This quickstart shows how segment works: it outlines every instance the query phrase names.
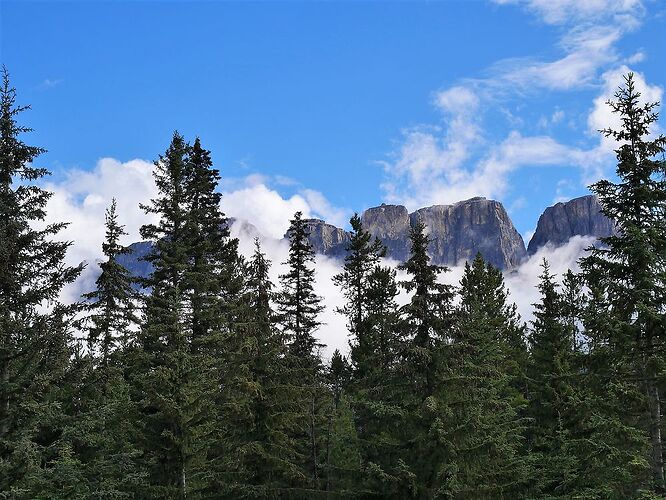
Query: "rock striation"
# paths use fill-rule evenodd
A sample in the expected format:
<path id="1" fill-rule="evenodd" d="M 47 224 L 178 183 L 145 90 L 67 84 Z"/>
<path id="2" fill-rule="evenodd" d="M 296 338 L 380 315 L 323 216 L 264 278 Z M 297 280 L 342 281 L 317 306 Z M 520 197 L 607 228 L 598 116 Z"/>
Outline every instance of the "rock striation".
<path id="1" fill-rule="evenodd" d="M 539 248 L 547 244 L 558 245 L 564 244 L 572 237 L 577 235 L 584 236 L 593 236 L 599 238 L 607 237 L 615 233 L 615 223 L 601 212 L 601 207 L 595 195 L 588 195 L 565 202 L 561 202 L 547 208 L 539 218 L 536 230 L 529 243 L 527 251 L 530 255 L 534 254 Z"/>
<path id="2" fill-rule="evenodd" d="M 411 213 L 404 206 L 384 204 L 365 210 L 361 216 L 363 227 L 382 241 L 387 248 L 387 256 L 398 261 L 405 261 L 409 256 L 410 249 L 409 230 L 421 220 L 427 227 L 431 240 L 429 251 L 433 262 L 439 265 L 454 265 L 466 260 L 471 260 L 479 251 L 488 262 L 501 269 L 509 269 L 519 265 L 528 254 L 534 254 L 538 248 L 548 243 L 556 245 L 564 244 L 574 235 L 605 237 L 615 233 L 614 224 L 600 212 L 600 206 L 595 196 L 585 196 L 547 208 L 539 219 L 536 231 L 526 251 L 522 237 L 515 228 L 502 204 L 498 201 L 477 197 L 450 205 L 438 205 L 422 208 Z M 306 219 L 305 223 L 310 234 L 309 240 L 316 253 L 338 258 L 344 257 L 350 236 L 348 232 L 320 219 Z M 151 271 L 151 265 L 141 259 L 151 251 L 151 242 L 139 242 L 130 245 L 131 254 L 120 256 L 119 260 L 134 276 L 147 276 Z M 229 218 L 232 236 L 242 239 L 253 239 L 262 235 L 250 222 Z"/>
<path id="3" fill-rule="evenodd" d="M 451 205 L 440 205 L 419 209 L 410 215 L 411 225 L 421 221 L 427 226 L 431 238 L 430 253 L 434 262 L 441 265 L 453 265 L 459 262 L 473 259 L 479 251 L 486 261 L 501 269 L 511 268 L 518 265 L 526 255 L 525 245 L 521 236 L 515 228 L 502 204 L 498 201 L 477 197 Z"/>
<path id="4" fill-rule="evenodd" d="M 399 261 L 403 261 L 407 259 L 410 251 L 409 234 L 411 226 L 410 216 L 405 206 L 397 205 L 392 205 L 382 204 L 383 205 L 365 210 L 361 216 L 361 220 L 363 228 L 382 241 L 387 249 L 387 256 Z"/>
<path id="5" fill-rule="evenodd" d="M 309 241 L 313 248 L 315 253 L 338 257 L 344 256 L 350 237 L 349 233 L 344 230 L 326 222 L 320 219 L 310 218 L 312 219 L 304 219 L 306 229 L 309 233 Z M 283 238 L 288 239 L 288 232 Z"/>
<path id="6" fill-rule="evenodd" d="M 473 259 L 477 252 L 481 253 L 488 262 L 502 269 L 510 268 L 519 264 L 526 254 L 524 243 L 501 203 L 481 197 L 477 197 L 450 205 L 437 205 L 420 209 L 410 214 L 405 207 L 398 205 L 385 205 L 368 209 L 363 213 L 362 220 L 364 226 L 369 232 L 383 241 L 388 250 L 387 255 L 399 261 L 405 260 L 409 254 L 409 229 L 420 221 L 426 225 L 431 240 L 429 250 L 433 262 L 440 265 L 454 265 L 461 261 Z"/>

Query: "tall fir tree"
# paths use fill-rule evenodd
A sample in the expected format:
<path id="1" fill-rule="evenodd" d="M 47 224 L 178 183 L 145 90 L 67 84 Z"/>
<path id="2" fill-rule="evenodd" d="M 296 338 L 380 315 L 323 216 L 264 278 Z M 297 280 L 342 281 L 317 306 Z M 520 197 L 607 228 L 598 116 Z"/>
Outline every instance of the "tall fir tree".
<path id="1" fill-rule="evenodd" d="M 131 401 L 129 387 L 125 376 L 128 368 L 127 357 L 134 331 L 139 321 L 136 313 L 138 296 L 132 286 L 133 280 L 127 270 L 117 261 L 118 257 L 128 253 L 128 249 L 120 244 L 120 238 L 126 234 L 123 227 L 118 221 L 116 200 L 114 198 L 105 215 L 106 236 L 101 249 L 107 260 L 99 265 L 101 272 L 96 281 L 96 289 L 84 295 L 86 314 L 83 325 L 87 334 L 87 353 L 73 357 L 70 370 L 75 375 L 71 390 L 71 424 L 68 429 L 74 443 L 75 456 L 80 462 L 91 496 L 103 497 L 128 496 L 139 490 L 141 482 L 145 480 L 142 470 L 137 466 L 140 450 L 135 446 L 136 432 L 136 407 Z"/>
<path id="2" fill-rule="evenodd" d="M 453 305 L 454 292 L 451 286 L 440 283 L 438 277 L 446 268 L 431 263 L 428 253 L 429 240 L 424 223 L 419 221 L 410 230 L 411 251 L 409 259 L 398 267 L 407 273 L 409 279 L 400 283 L 411 296 L 409 302 L 401 308 L 401 324 L 402 346 L 400 356 L 399 375 L 403 381 L 399 395 L 403 409 L 403 416 L 396 430 L 402 449 L 402 455 L 395 467 L 394 476 L 398 478 L 397 495 L 407 497 L 426 497 L 434 495 L 445 474 L 441 469 L 447 461 L 448 451 L 437 437 L 442 413 L 447 411 L 437 397 L 438 379 L 441 363 L 442 348 L 451 338 L 454 314 Z"/>
<path id="3" fill-rule="evenodd" d="M 352 229 L 342 271 L 334 276 L 333 282 L 340 287 L 347 302 L 337 311 L 347 317 L 347 327 L 352 337 L 351 342 L 351 357 L 356 375 L 362 378 L 367 371 L 372 369 L 373 358 L 376 347 L 372 337 L 372 329 L 368 317 L 367 305 L 368 301 L 368 280 L 386 250 L 383 244 L 362 227 L 361 219 L 357 213 L 349 220 Z"/>
<path id="4" fill-rule="evenodd" d="M 573 492 L 568 486 L 572 474 L 580 465 L 575 454 L 571 454 L 573 441 L 577 438 L 576 406 L 576 401 L 581 401 L 579 374 L 575 358 L 576 333 L 567 325 L 566 310 L 567 306 L 546 260 L 542 264 L 543 271 L 538 286 L 541 300 L 534 305 L 535 312 L 530 333 L 530 362 L 528 370 L 528 384 L 530 399 L 528 414 L 531 422 L 528 434 L 529 445 L 528 449 L 535 467 L 534 493 L 546 497 L 565 497 Z"/>
<path id="5" fill-rule="evenodd" d="M 190 147 L 182 136 L 176 132 L 166 153 L 155 162 L 154 176 L 159 195 L 148 205 L 143 205 L 144 210 L 159 217 L 158 224 L 148 224 L 141 227 L 141 237 L 154 241 L 154 250 L 147 258 L 153 267 L 153 272 L 143 285 L 151 290 L 145 301 L 144 311 L 145 317 L 134 353 L 137 359 L 134 368 L 134 393 L 141 411 L 142 445 L 148 476 L 146 495 L 184 498 L 204 487 L 211 443 L 210 436 L 214 430 L 215 414 L 208 377 L 210 371 L 199 366 L 199 359 L 192 355 L 192 325 L 188 318 L 191 310 L 188 300 L 188 273 L 191 269 L 192 252 L 187 184 L 190 167 L 189 161 Z"/>
<path id="6" fill-rule="evenodd" d="M 315 271 L 312 265 L 315 259 L 313 249 L 308 239 L 309 235 L 300 211 L 292 218 L 288 232 L 289 242 L 289 256 L 285 263 L 288 267 L 287 272 L 280 276 L 281 289 L 277 297 L 278 314 L 279 322 L 288 344 L 288 356 L 291 367 L 290 380 L 300 392 L 298 399 L 302 419 L 301 428 L 297 436 L 302 457 L 302 467 L 308 480 L 304 487 L 308 490 L 317 490 L 321 488 L 321 470 L 322 438 L 325 419 L 322 410 L 325 392 L 322 376 L 322 365 L 319 353 L 319 346 L 313 334 L 321 324 L 319 316 L 323 310 L 322 299 L 314 292 Z"/>
<path id="7" fill-rule="evenodd" d="M 357 485 L 357 491 L 373 491 L 379 494 L 386 491 L 384 486 L 386 475 L 396 460 L 396 441 L 391 438 L 390 430 L 395 419 L 400 413 L 394 387 L 397 382 L 396 362 L 399 349 L 397 331 L 398 320 L 396 298 L 398 291 L 394 270 L 380 265 L 380 259 L 385 253 L 385 248 L 377 238 L 373 239 L 369 232 L 363 229 L 360 217 L 355 214 L 350 221 L 352 230 L 342 271 L 333 280 L 342 290 L 347 302 L 337 311 L 346 316 L 350 335 L 351 380 L 346 389 L 344 403 L 352 406 L 359 446 L 363 459 L 364 474 L 362 484 Z M 331 368 L 335 366 L 333 357 Z"/>
<path id="8" fill-rule="evenodd" d="M 282 335 L 276 327 L 272 301 L 275 295 L 269 276 L 271 263 L 261 249 L 259 241 L 255 239 L 255 251 L 247 266 L 247 279 L 233 336 L 228 343 L 230 352 L 226 355 L 231 369 L 225 382 L 224 421 L 221 426 L 222 439 L 221 476 L 216 485 L 228 498 L 275 498 L 290 495 L 292 484 L 305 484 L 308 476 L 298 465 L 300 453 L 294 437 L 302 424 L 298 400 L 303 393 L 291 383 L 286 354 L 287 346 Z"/>
<path id="9" fill-rule="evenodd" d="M 40 485 L 57 483 L 58 477 L 76 475 L 76 463 L 71 458 L 71 445 L 61 433 L 65 422 L 63 411 L 63 385 L 72 349 L 71 329 L 74 306 L 65 306 L 58 300 L 63 288 L 77 278 L 83 268 L 66 266 L 65 257 L 71 243 L 54 240 L 66 224 L 53 222 L 42 229 L 34 229 L 46 219 L 46 206 L 51 194 L 39 187 L 36 183 L 49 172 L 33 165 L 34 160 L 46 150 L 23 143 L 22 136 L 32 130 L 17 122 L 18 115 L 30 107 L 16 105 L 16 91 L 10 84 L 8 71 L 3 66 L 0 91 L 0 490 L 10 497 L 27 498 L 39 496 Z"/>
<path id="10" fill-rule="evenodd" d="M 615 95 L 615 99 L 608 102 L 612 112 L 618 114 L 622 124 L 618 130 L 606 129 L 601 133 L 617 142 L 617 183 L 607 180 L 601 180 L 590 187 L 597 196 L 604 214 L 616 222 L 617 228 L 616 234 L 602 240 L 604 245 L 591 249 L 591 254 L 582 261 L 586 273 L 593 273 L 597 268 L 598 285 L 608 297 L 612 327 L 608 331 L 607 342 L 611 350 L 615 372 L 613 376 L 625 381 L 636 380 L 635 388 L 643 397 L 643 420 L 640 424 L 650 439 L 651 451 L 649 459 L 652 472 L 651 489 L 660 494 L 666 493 L 664 469 L 660 385 L 665 372 L 664 353 L 666 342 L 666 219 L 666 163 L 663 157 L 666 147 L 666 135 L 651 136 L 650 129 L 656 127 L 658 103 L 641 103 L 633 75 L 629 73 Z"/>
<path id="11" fill-rule="evenodd" d="M 514 498 L 522 496 L 529 478 L 529 468 L 524 456 L 523 433 L 525 426 L 521 413 L 527 401 L 517 388 L 522 385 L 515 363 L 525 356 L 526 349 L 522 339 L 522 328 L 513 304 L 508 303 L 508 294 L 500 271 L 484 261 L 478 253 L 473 262 L 465 264 L 459 291 L 460 298 L 450 342 L 442 345 L 441 364 L 437 396 L 442 408 L 446 408 L 435 428 L 443 447 L 449 451 L 449 456 L 440 469 L 440 480 L 437 495 L 454 498 Z"/>

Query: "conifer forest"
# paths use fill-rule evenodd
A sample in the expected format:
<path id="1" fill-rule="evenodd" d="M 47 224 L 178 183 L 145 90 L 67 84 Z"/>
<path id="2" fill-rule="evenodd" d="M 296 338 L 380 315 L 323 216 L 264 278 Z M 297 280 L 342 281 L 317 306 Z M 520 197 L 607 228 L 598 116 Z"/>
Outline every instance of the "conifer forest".
<path id="1" fill-rule="evenodd" d="M 5 68 L 0 93 L 0 499 L 245 499 L 654 499 L 666 496 L 663 395 L 666 389 L 666 143 L 657 126 L 658 102 L 643 102 L 630 72 L 607 105 L 622 126 L 599 132 L 616 143 L 616 177 L 589 186 L 618 230 L 589 249 L 577 270 L 558 277 L 544 259 L 532 320 L 523 321 L 510 297 L 502 271 L 485 262 L 481 254 L 465 264 L 463 277 L 455 287 L 440 280 L 449 270 L 430 261 L 428 228 L 421 222 L 410 229 L 410 256 L 396 268 L 384 262 L 385 249 L 354 214 L 344 262 L 333 281 L 346 301 L 336 312 L 347 321 L 349 351 L 325 356 L 317 332 L 326 303 L 315 291 L 316 259 L 301 212 L 290 220 L 288 259 L 277 283 L 270 279 L 271 262 L 258 239 L 253 255 L 243 256 L 221 210 L 220 173 L 201 139 L 175 133 L 155 155 L 154 178 L 159 194 L 140 206 L 156 222 L 141 226 L 141 236 L 154 244 L 147 258 L 153 273 L 137 279 L 122 264 L 123 213 L 113 201 L 106 210 L 104 255 L 95 284 L 72 304 L 60 295 L 84 270 L 64 263 L 71 243 L 60 236 L 68 221 L 44 224 L 50 192 L 43 185 L 49 171 L 39 166 L 43 148 L 32 144 L 27 111 Z M 400 305 L 398 293 L 410 298 Z"/>

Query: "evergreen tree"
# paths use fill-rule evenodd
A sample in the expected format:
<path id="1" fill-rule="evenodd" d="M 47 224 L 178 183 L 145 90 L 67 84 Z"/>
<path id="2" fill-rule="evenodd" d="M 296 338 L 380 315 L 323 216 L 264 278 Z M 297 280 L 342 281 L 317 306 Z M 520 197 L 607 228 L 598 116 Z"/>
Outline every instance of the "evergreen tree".
<path id="1" fill-rule="evenodd" d="M 515 361 L 524 355 L 524 346 L 521 354 L 522 332 L 514 305 L 507 302 L 508 294 L 500 271 L 489 264 L 478 253 L 472 264 L 466 263 L 460 286 L 460 302 L 457 308 L 457 319 L 452 331 L 451 341 L 442 346 L 442 366 L 437 396 L 441 408 L 446 408 L 435 427 L 438 438 L 449 452 L 448 459 L 440 469 L 437 495 L 455 498 L 513 498 L 521 496 L 529 477 L 527 463 L 521 455 L 524 424 L 520 414 L 526 399 L 514 388 L 521 385 L 516 379 Z"/>
<path id="2" fill-rule="evenodd" d="M 429 241 L 424 223 L 419 222 L 412 227 L 410 234 L 411 246 L 410 258 L 398 268 L 406 271 L 410 279 L 400 283 L 411 295 L 410 301 L 401 308 L 401 323 L 402 347 L 399 375 L 403 381 L 399 396 L 403 411 L 403 421 L 398 423 L 397 436 L 402 448 L 402 456 L 396 465 L 393 474 L 400 481 L 397 495 L 407 497 L 433 496 L 445 473 L 442 468 L 447 461 L 447 450 L 438 436 L 442 412 L 446 412 L 436 394 L 438 386 L 438 374 L 441 364 L 442 347 L 450 341 L 453 322 L 453 288 L 438 281 L 439 274 L 448 269 L 430 263 L 427 251 Z"/>
<path id="3" fill-rule="evenodd" d="M 143 207 L 146 212 L 159 215 L 159 223 L 141 226 L 141 237 L 154 240 L 154 251 L 146 258 L 153 265 L 153 273 L 143 284 L 151 290 L 145 304 L 145 319 L 140 332 L 135 354 L 137 358 L 134 368 L 134 393 L 141 411 L 143 436 L 141 444 L 149 477 L 146 495 L 182 498 L 204 486 L 211 434 L 214 430 L 215 414 L 208 377 L 210 370 L 201 367 L 191 350 L 192 327 L 188 319 L 188 272 L 191 268 L 191 252 L 187 186 L 190 148 L 181 135 L 175 132 L 172 141 L 165 154 L 156 161 L 154 174 L 159 196 Z"/>
<path id="4" fill-rule="evenodd" d="M 377 347 L 372 336 L 372 326 L 368 318 L 367 304 L 368 300 L 368 283 L 370 275 L 375 269 L 381 257 L 385 255 L 386 249 L 378 239 L 373 239 L 369 232 L 364 230 L 359 215 L 355 214 L 350 220 L 352 229 L 342 272 L 334 276 L 334 283 L 340 287 L 346 300 L 346 304 L 337 311 L 346 316 L 348 329 L 352 337 L 351 346 L 351 357 L 357 377 L 363 377 L 366 372 L 372 369 L 373 360 Z"/>
<path id="5" fill-rule="evenodd" d="M 575 456 L 569 453 L 573 441 L 576 437 L 575 403 L 580 397 L 577 393 L 578 377 L 574 356 L 575 338 L 565 322 L 565 304 L 548 264 L 544 259 L 542 266 L 543 270 L 538 287 L 541 295 L 540 303 L 536 303 L 530 338 L 530 359 L 528 384 L 530 397 L 529 415 L 532 423 L 529 432 L 529 450 L 536 468 L 536 490 L 542 495 L 549 497 L 565 497 L 572 492 L 567 489 L 567 483 L 570 479 L 569 475 L 580 466 Z"/>
<path id="6" fill-rule="evenodd" d="M 302 393 L 289 382 L 290 372 L 285 358 L 287 347 L 275 324 L 275 315 L 271 303 L 275 294 L 269 276 L 270 262 L 260 248 L 259 241 L 255 239 L 255 251 L 248 265 L 247 280 L 242 302 L 243 309 L 234 328 L 234 335 L 229 344 L 228 362 L 231 368 L 226 381 L 224 408 L 225 421 L 221 424 L 223 444 L 221 455 L 222 473 L 218 488 L 228 497 L 274 498 L 288 495 L 292 484 L 304 484 L 308 478 L 297 465 L 300 455 L 293 437 L 302 423 L 297 402 Z"/>
<path id="7" fill-rule="evenodd" d="M 63 391 L 59 388 L 64 381 L 72 348 L 71 325 L 75 306 L 64 306 L 58 299 L 63 288 L 76 279 L 82 268 L 65 265 L 65 256 L 70 243 L 53 240 L 64 227 L 64 223 L 47 224 L 43 229 L 35 229 L 46 217 L 45 208 L 51 195 L 35 183 L 48 174 L 47 170 L 33 166 L 33 161 L 46 150 L 23 143 L 22 135 L 32 130 L 17 123 L 17 116 L 30 107 L 16 105 L 16 91 L 10 84 L 8 72 L 3 67 L 0 94 L 0 490 L 12 497 L 33 497 L 39 494 L 39 485 L 54 480 L 59 470 L 63 475 L 76 474 L 76 465 L 70 459 L 72 446 L 61 434 L 65 422 L 63 412 Z"/>
<path id="8" fill-rule="evenodd" d="M 117 219 L 115 198 L 105 216 L 106 237 L 101 250 L 108 259 L 100 264 L 101 273 L 96 281 L 96 289 L 84 295 L 88 315 L 84 321 L 87 333 L 87 354 L 74 356 L 70 371 L 74 377 L 70 384 L 72 391 L 71 423 L 68 430 L 74 443 L 75 458 L 79 460 L 91 495 L 101 497 L 125 496 L 136 490 L 141 481 L 145 479 L 136 467 L 139 451 L 133 443 L 137 436 L 135 425 L 136 413 L 130 397 L 129 386 L 125 377 L 127 369 L 126 360 L 132 332 L 138 321 L 135 311 L 137 298 L 129 272 L 115 259 L 129 251 L 119 243 L 120 237 L 126 234 Z"/>
<path id="9" fill-rule="evenodd" d="M 118 223 L 116 210 L 118 206 L 114 198 L 106 212 L 105 219 L 106 236 L 105 241 L 102 245 L 102 251 L 107 260 L 100 264 L 101 273 L 96 281 L 96 290 L 82 296 L 88 301 L 87 309 L 88 313 L 86 320 L 89 324 L 88 331 L 88 346 L 100 359 L 102 366 L 107 363 L 112 352 L 117 348 L 122 348 L 126 347 L 130 338 L 130 327 L 139 322 L 136 313 L 138 296 L 132 287 L 133 280 L 129 272 L 116 260 L 119 256 L 129 253 L 128 249 L 119 243 L 119 239 L 126 234 L 123 226 Z"/>
<path id="10" fill-rule="evenodd" d="M 289 240 L 289 257 L 285 263 L 288 267 L 287 272 L 280 276 L 281 288 L 277 298 L 279 322 L 289 347 L 288 356 L 291 367 L 290 372 L 290 380 L 301 394 L 297 399 L 300 409 L 302 424 L 297 436 L 299 452 L 302 456 L 302 466 L 308 480 L 305 488 L 320 489 L 320 465 L 322 429 L 325 425 L 325 417 L 322 413 L 322 406 L 325 393 L 325 389 L 322 378 L 322 369 L 318 345 L 313 334 L 321 324 L 318 317 L 323 310 L 321 299 L 314 291 L 315 269 L 309 266 L 314 262 L 314 252 L 308 240 L 308 233 L 300 211 L 292 218 L 288 232 Z"/>
<path id="11" fill-rule="evenodd" d="M 611 324 L 606 341 L 609 347 L 615 378 L 625 381 L 634 380 L 637 394 L 626 396 L 630 399 L 642 392 L 643 400 L 643 420 L 639 425 L 649 437 L 651 446 L 650 461 L 652 473 L 652 488 L 659 493 L 665 493 L 661 408 L 659 386 L 664 374 L 664 350 L 666 339 L 666 179 L 666 164 L 663 159 L 666 143 L 666 136 L 650 137 L 650 129 L 657 121 L 657 103 L 642 103 L 631 72 L 625 79 L 625 84 L 615 94 L 616 100 L 607 102 L 613 112 L 619 115 L 621 122 L 620 130 L 606 129 L 601 132 L 617 141 L 617 183 L 603 179 L 590 187 L 598 197 L 604 214 L 617 223 L 617 234 L 603 239 L 603 246 L 591 249 L 591 255 L 583 259 L 583 267 L 587 274 L 597 271 L 598 285 L 608 299 Z M 631 406 L 621 404 L 619 409 Z"/>
<path id="12" fill-rule="evenodd" d="M 390 433 L 396 418 L 400 413 L 400 408 L 396 401 L 396 361 L 399 350 L 397 331 L 398 315 L 395 299 L 398 293 L 394 270 L 379 264 L 380 258 L 386 253 L 383 245 L 363 229 L 360 217 L 354 215 L 350 221 L 352 228 L 351 239 L 347 249 L 343 271 L 334 277 L 334 282 L 342 288 L 346 301 L 345 305 L 338 311 L 346 316 L 348 328 L 351 334 L 350 347 L 350 356 L 352 364 L 352 376 L 344 403 L 352 405 L 359 446 L 362 453 L 365 471 L 363 484 L 356 487 L 380 494 L 387 491 L 385 483 L 387 473 L 396 462 L 396 442 Z M 335 366 L 336 357 L 333 357 L 331 368 Z"/>
<path id="13" fill-rule="evenodd" d="M 287 272 L 279 277 L 282 289 L 278 297 L 278 310 L 280 322 L 289 342 L 291 354 L 296 358 L 303 367 L 314 369 L 320 364 L 317 352 L 317 345 L 313 334 L 321 324 L 318 317 L 324 308 L 321 304 L 322 299 L 314 293 L 315 269 L 309 266 L 314 262 L 314 251 L 308 239 L 309 234 L 302 218 L 302 212 L 297 212 L 292 220 L 288 231 L 289 243 L 289 257 L 285 263 L 289 268 Z"/>

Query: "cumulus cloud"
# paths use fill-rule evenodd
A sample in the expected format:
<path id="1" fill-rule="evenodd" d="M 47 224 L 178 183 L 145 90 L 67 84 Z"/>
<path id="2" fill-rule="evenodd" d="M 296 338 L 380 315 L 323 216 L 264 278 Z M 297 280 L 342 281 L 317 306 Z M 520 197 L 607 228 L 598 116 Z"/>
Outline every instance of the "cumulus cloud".
<path id="1" fill-rule="evenodd" d="M 387 161 L 381 162 L 386 176 L 381 187 L 388 202 L 406 204 L 410 209 L 432 204 L 450 203 L 475 196 L 498 198 L 507 195 L 509 175 L 519 168 L 550 165 L 580 168 L 581 185 L 589 185 L 605 175 L 613 164 L 612 150 L 616 146 L 596 131 L 616 122 L 605 102 L 622 82 L 621 76 L 631 69 L 623 63 L 616 47 L 620 38 L 640 24 L 645 10 L 641 2 L 632 0 L 497 0 L 498 4 L 517 4 L 535 14 L 540 21 L 557 26 L 562 34 L 558 43 L 562 57 L 550 61 L 531 58 L 502 59 L 487 69 L 488 77 L 465 79 L 435 94 L 434 107 L 443 113 L 443 122 L 432 125 L 423 124 L 403 131 L 402 139 Z M 587 146 L 565 144 L 543 132 L 564 119 L 565 111 L 557 108 L 550 117 L 543 117 L 536 123 L 541 135 L 528 135 L 515 129 L 523 123 L 502 106 L 502 102 L 531 95 L 536 91 L 565 92 L 600 89 L 589 113 L 587 127 L 599 141 Z M 503 139 L 489 140 L 484 132 L 484 109 L 497 108 L 504 110 L 510 128 Z M 660 100 L 663 89 L 646 83 L 644 75 L 636 74 L 637 85 L 645 100 Z M 641 51 L 628 59 L 638 61 L 645 57 Z"/>
<path id="2" fill-rule="evenodd" d="M 72 266 L 86 261 L 87 267 L 78 281 L 64 291 L 64 300 L 77 300 L 81 293 L 90 290 L 99 271 L 97 263 L 102 257 L 101 246 L 105 236 L 104 215 L 114 196 L 117 201 L 119 222 L 124 225 L 128 234 L 120 243 L 127 244 L 140 240 L 139 228 L 143 224 L 156 221 L 155 215 L 145 214 L 139 207 L 140 203 L 146 203 L 158 194 L 152 174 L 154 163 L 138 159 L 122 162 L 112 158 L 101 158 L 91 170 L 76 169 L 66 170 L 59 181 L 47 181 L 43 186 L 54 194 L 48 202 L 46 223 L 66 221 L 70 224 L 58 235 L 61 239 L 74 242 L 67 255 L 67 263 Z M 227 215 L 251 222 L 262 234 L 275 239 L 282 238 L 295 212 L 302 211 L 305 217 L 319 217 L 344 226 L 350 211 L 333 206 L 319 191 L 301 188 L 300 193 L 286 197 L 270 186 L 271 178 L 257 174 L 251 174 L 244 178 L 225 182 L 221 208 Z M 277 185 L 285 185 L 284 179 L 279 179 Z"/>
<path id="3" fill-rule="evenodd" d="M 625 65 L 622 65 L 605 72 L 602 76 L 602 90 L 594 100 L 592 109 L 588 117 L 587 123 L 589 133 L 593 135 L 599 135 L 599 130 L 610 128 L 616 130 L 621 129 L 621 121 L 619 116 L 612 112 L 611 108 L 605 103 L 609 100 L 615 100 L 614 95 L 617 89 L 624 84 L 624 78 L 629 72 L 633 72 L 636 89 L 641 95 L 640 99 L 642 103 L 661 101 L 663 96 L 663 87 L 648 84 L 644 75 Z M 599 147 L 600 153 L 610 153 L 618 146 L 613 139 L 602 136 Z M 650 132 L 658 132 L 657 127 Z"/>
<path id="4" fill-rule="evenodd" d="M 93 260 L 101 255 L 101 246 L 104 236 L 104 213 L 111 203 L 112 198 L 116 197 L 120 224 L 125 224 L 128 234 L 121 243 L 125 244 L 139 240 L 139 226 L 152 219 L 139 208 L 139 203 L 146 202 L 157 193 L 152 175 L 153 163 L 142 160 L 133 160 L 124 162 L 111 158 L 101 158 L 92 170 L 72 169 L 65 172 L 62 180 L 55 182 L 48 180 L 44 187 L 53 193 L 47 207 L 47 222 L 67 221 L 69 225 L 61 234 L 62 238 L 75 242 L 68 254 L 68 262 L 73 265 L 83 261 Z"/>

